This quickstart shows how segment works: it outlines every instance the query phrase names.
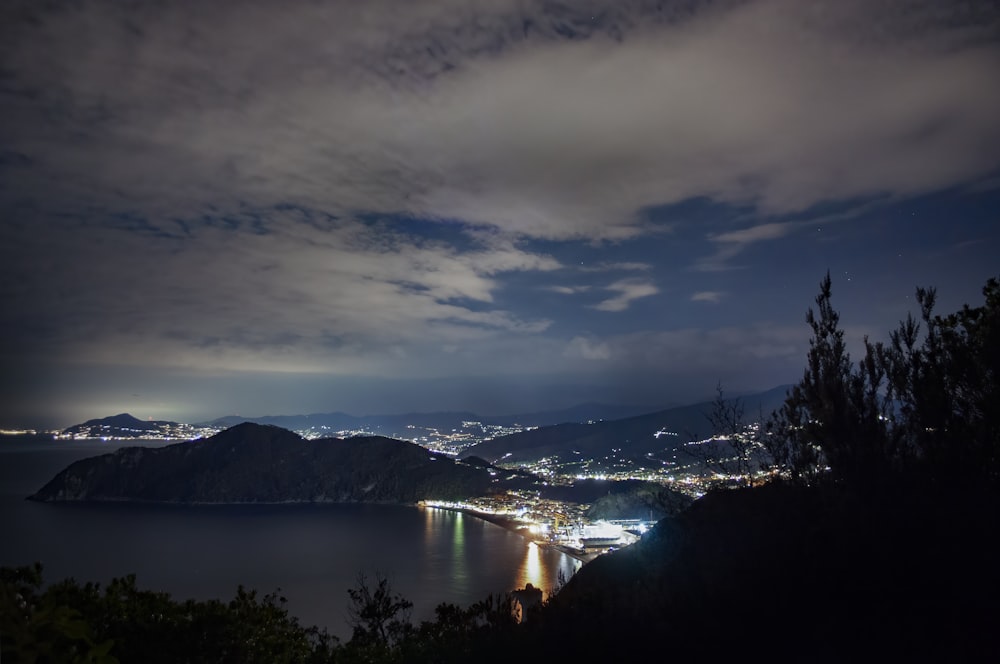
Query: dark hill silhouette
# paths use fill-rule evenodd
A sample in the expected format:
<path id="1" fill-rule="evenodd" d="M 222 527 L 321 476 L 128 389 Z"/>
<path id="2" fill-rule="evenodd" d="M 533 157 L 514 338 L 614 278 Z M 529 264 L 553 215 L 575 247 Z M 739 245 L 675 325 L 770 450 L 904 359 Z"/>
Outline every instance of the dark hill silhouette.
<path id="1" fill-rule="evenodd" d="M 659 520 L 665 517 L 675 515 L 691 504 L 692 499 L 688 496 L 659 484 L 647 482 L 630 482 L 631 486 L 627 486 L 622 490 L 603 495 L 594 500 L 587 512 L 587 517 L 593 521 L 603 519 L 608 520 L 621 519 Z"/>
<path id="2" fill-rule="evenodd" d="M 763 487 L 712 492 L 675 517 L 664 519 L 637 544 L 598 558 L 581 569 L 530 624 L 530 632 L 519 645 L 541 658 L 560 656 L 585 662 L 639 656 L 655 645 L 677 658 L 710 652 L 713 660 L 759 652 L 769 661 L 851 661 L 856 660 L 971 661 L 1000 654 L 993 635 L 999 614 L 994 601 L 1000 589 L 997 495 L 971 493 L 960 496 L 929 493 L 924 486 L 893 486 L 876 498 L 853 499 L 840 490 L 773 483 Z"/>
<path id="3" fill-rule="evenodd" d="M 354 429 L 405 429 L 407 425 L 424 426 L 459 425 L 462 421 L 475 420 L 478 416 L 469 412 L 444 412 L 357 416 L 342 412 L 331 412 L 294 415 L 271 415 L 258 417 L 226 416 L 202 423 L 195 426 L 233 426 L 246 422 L 277 426 L 288 429 L 302 430 L 312 427 L 326 427 L 334 431 Z"/>
<path id="4" fill-rule="evenodd" d="M 448 662 L 691 660 L 721 661 L 730 659 L 801 662 L 888 661 L 999 661 L 996 627 L 1000 622 L 1000 425 L 997 420 L 1000 331 L 1000 280 L 986 283 L 986 307 L 968 308 L 943 318 L 931 315 L 933 292 L 917 290 L 928 335 L 921 341 L 912 318 L 900 325 L 889 346 L 866 345 L 866 356 L 856 369 L 848 359 L 835 313 L 829 306 L 829 275 L 817 300 L 821 314 L 806 317 L 813 329 L 807 372 L 785 401 L 785 408 L 761 429 L 779 474 L 765 486 L 712 491 L 679 514 L 664 519 L 638 543 L 599 558 L 583 567 L 546 605 L 529 610 L 531 619 L 514 626 L 509 603 L 483 601 L 466 610 L 445 604 L 438 607 L 437 620 L 377 641 L 352 641 L 336 653 L 339 661 Z M 581 439 L 578 427 L 555 427 L 538 435 L 548 446 L 563 438 L 577 449 L 596 424 Z M 364 607 L 384 622 L 398 613 L 384 603 L 370 602 Z M 532 436 L 511 437 L 532 451 Z M 22 603 L 26 593 L 4 593 Z"/>
<path id="5" fill-rule="evenodd" d="M 535 460 L 555 455 L 563 460 L 571 460 L 573 455 L 583 458 L 599 458 L 618 448 L 635 459 L 647 454 L 660 455 L 675 451 L 685 443 L 700 436 L 707 437 L 712 434 L 708 416 L 714 406 L 712 401 L 616 420 L 599 421 L 591 424 L 567 423 L 543 427 L 489 440 L 469 448 L 461 456 L 477 456 L 493 463 L 501 462 L 510 463 Z M 783 403 L 788 386 L 782 386 L 762 393 L 741 397 L 747 418 L 756 418 L 759 410 L 766 417 Z M 679 435 L 656 435 L 659 431 L 670 432 Z"/>
<path id="6" fill-rule="evenodd" d="M 326 427 L 333 431 L 364 429 L 379 431 L 387 434 L 392 432 L 401 433 L 409 426 L 447 429 L 460 427 L 463 422 L 473 421 L 488 425 L 513 426 L 542 426 L 570 422 L 583 422 L 621 418 L 635 415 L 647 410 L 639 407 L 588 403 L 565 409 L 496 416 L 486 416 L 467 411 L 415 412 L 396 414 L 353 415 L 343 412 L 316 413 L 292 415 L 271 415 L 256 417 L 229 415 L 204 422 L 196 423 L 195 426 L 218 427 L 230 427 L 245 422 L 274 425 L 289 429 L 298 430 L 320 427 Z"/>
<path id="7" fill-rule="evenodd" d="M 112 416 L 89 420 L 83 423 L 71 426 L 63 430 L 63 435 L 87 435 L 93 437 L 98 437 L 103 435 L 124 438 L 140 438 L 149 433 L 159 431 L 165 427 L 177 426 L 176 422 L 169 421 L 151 420 L 145 421 L 137 418 L 126 412 Z"/>
<path id="8" fill-rule="evenodd" d="M 243 423 L 206 439 L 159 448 L 125 447 L 114 453 L 79 461 L 62 471 L 31 498 L 42 501 L 101 501 L 130 500 L 190 503 L 295 502 L 413 502 L 430 498 L 451 499 L 485 494 L 498 484 L 485 468 L 460 463 L 410 443 L 379 437 L 306 441 L 291 431 L 272 426 Z"/>
<path id="9" fill-rule="evenodd" d="M 759 430 L 779 478 L 759 488 L 711 492 L 677 517 L 664 519 L 640 543 L 587 564 L 526 627 L 534 631 L 517 646 L 541 659 L 629 659 L 658 649 L 676 659 L 753 657 L 770 661 L 996 661 L 1000 655 L 994 632 L 1000 616 L 995 598 L 1000 594 L 1000 429 L 996 410 L 1000 364 L 1000 280 L 990 279 L 984 288 L 985 304 L 942 316 L 933 314 L 934 289 L 916 289 L 921 321 L 908 316 L 885 342 L 867 342 L 861 360 L 851 361 L 832 299 L 829 273 L 806 319 L 813 331 L 803 379 L 791 389 L 782 409 Z M 624 633 L 643 635 L 632 640 L 619 638 Z M 584 645 L 572 635 L 591 635 Z"/>

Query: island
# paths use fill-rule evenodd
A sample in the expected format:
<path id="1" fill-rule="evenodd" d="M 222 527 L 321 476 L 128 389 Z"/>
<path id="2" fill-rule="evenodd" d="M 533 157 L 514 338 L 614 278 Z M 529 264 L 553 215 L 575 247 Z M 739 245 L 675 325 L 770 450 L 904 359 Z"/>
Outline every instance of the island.
<path id="1" fill-rule="evenodd" d="M 565 480 L 558 482 L 515 468 L 503 468 L 476 457 L 461 459 L 432 451 L 413 443 L 378 436 L 310 439 L 277 426 L 245 422 L 206 438 L 160 447 L 124 447 L 115 452 L 77 461 L 63 470 L 28 499 L 52 503 L 83 502 L 138 502 L 175 504 L 390 503 L 459 510 L 510 529 L 537 543 L 554 545 L 566 553 L 586 561 L 603 552 L 633 542 L 660 518 L 681 511 L 692 499 L 663 486 L 641 481 Z"/>
<path id="2" fill-rule="evenodd" d="M 36 501 L 67 502 L 136 501 L 166 503 L 286 503 L 369 502 L 415 503 L 427 499 L 454 500 L 496 492 L 509 484 L 524 485 L 531 481 L 519 476 L 509 481 L 492 476 L 489 468 L 466 463 L 427 450 L 415 444 L 382 437 L 307 439 L 277 426 L 242 423 L 205 439 L 159 447 L 124 447 L 112 453 L 86 459 L 71 464 L 29 498 Z"/>

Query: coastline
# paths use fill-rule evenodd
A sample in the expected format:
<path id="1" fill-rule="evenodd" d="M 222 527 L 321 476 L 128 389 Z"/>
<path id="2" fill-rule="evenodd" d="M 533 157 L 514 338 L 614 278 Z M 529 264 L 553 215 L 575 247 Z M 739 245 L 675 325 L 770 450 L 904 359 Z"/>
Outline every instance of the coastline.
<path id="1" fill-rule="evenodd" d="M 274 501 L 234 501 L 221 503 L 213 501 L 175 501 L 149 500 L 130 498 L 80 498 L 64 499 L 39 497 L 40 490 L 25 497 L 23 500 L 48 504 L 70 505 L 83 504 L 133 504 L 173 507 L 249 506 L 307 505 L 368 504 L 380 504 L 417 507 L 424 509 L 438 509 L 462 513 L 499 526 L 537 545 L 554 549 L 586 565 L 601 554 L 584 552 L 564 545 L 537 538 L 530 533 L 527 528 L 515 520 L 506 516 L 477 511 L 472 509 L 439 505 L 428 505 L 421 501 L 416 502 L 376 501 L 328 501 L 298 500 Z"/>
<path id="2" fill-rule="evenodd" d="M 434 506 L 417 503 L 422 509 L 438 509 L 462 513 L 502 527 L 521 536 L 528 541 L 540 546 L 549 547 L 558 551 L 585 564 L 595 559 L 600 554 L 581 552 L 568 547 L 532 537 L 524 526 L 520 526 L 516 521 L 504 516 L 477 511 L 465 508 L 442 506 L 434 505 Z"/>

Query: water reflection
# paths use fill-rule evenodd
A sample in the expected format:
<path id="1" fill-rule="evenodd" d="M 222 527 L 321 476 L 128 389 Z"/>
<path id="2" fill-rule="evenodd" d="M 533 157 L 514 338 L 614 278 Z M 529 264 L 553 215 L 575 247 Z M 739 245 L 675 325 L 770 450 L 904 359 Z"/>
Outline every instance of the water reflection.
<path id="1" fill-rule="evenodd" d="M 425 508 L 420 508 L 425 517 L 424 533 L 424 546 L 429 546 L 432 540 L 436 535 L 437 530 L 435 521 L 437 520 L 438 510 Z"/>
<path id="2" fill-rule="evenodd" d="M 542 574 L 542 564 L 539 546 L 534 542 L 530 542 L 527 547 L 526 553 L 519 572 L 518 583 L 518 588 L 524 588 L 529 582 L 535 587 L 544 589 Z"/>
<path id="3" fill-rule="evenodd" d="M 460 557 L 464 558 L 464 542 L 465 528 L 463 520 L 463 514 L 460 512 L 455 514 L 455 522 L 453 525 L 453 551 L 456 557 Z"/>
<path id="4" fill-rule="evenodd" d="M 497 531 L 500 527 L 460 512 L 431 507 L 421 507 L 424 514 L 424 533 L 425 551 L 428 555 L 422 575 L 425 579 L 433 576 L 457 590 L 470 590 L 485 573 L 498 579 L 503 578 L 503 568 L 490 567 L 492 547 L 497 536 L 506 541 L 523 543 L 523 553 L 516 567 L 508 567 L 506 584 L 494 588 L 494 593 L 524 588 L 528 583 L 543 590 L 546 597 L 563 582 L 567 581 L 581 566 L 581 562 L 549 546 L 528 542 L 510 531 L 501 536 Z"/>
<path id="5" fill-rule="evenodd" d="M 559 568 L 572 566 L 572 560 L 545 545 L 530 553 L 523 537 L 466 513 L 460 520 L 455 512 L 387 505 L 157 506 L 143 504 L 55 505 L 23 500 L 65 467 L 80 458 L 108 452 L 107 445 L 81 445 L 50 450 L 29 442 L 16 449 L 5 444 L 0 451 L 0 561 L 5 565 L 29 565 L 36 560 L 44 562 L 47 582 L 68 578 L 105 583 L 128 572 L 136 574 L 140 588 L 169 592 L 176 599 L 231 599 L 238 584 L 267 593 L 279 587 L 291 613 L 306 625 L 319 625 L 345 641 L 352 635 L 345 614 L 348 588 L 355 588 L 358 571 L 388 575 L 393 590 L 414 603 L 412 621 L 434 620 L 434 608 L 444 601 L 465 607 L 490 595 L 524 587 L 519 574 L 527 553 L 537 554 L 540 564 L 540 587 L 547 590 L 555 585 Z"/>
<path id="6" fill-rule="evenodd" d="M 558 551 L 540 546 L 534 542 L 530 542 L 527 546 L 517 577 L 517 588 L 524 588 L 528 583 L 537 588 L 542 588 L 546 598 L 563 583 L 567 581 L 582 566 L 582 562 Z"/>

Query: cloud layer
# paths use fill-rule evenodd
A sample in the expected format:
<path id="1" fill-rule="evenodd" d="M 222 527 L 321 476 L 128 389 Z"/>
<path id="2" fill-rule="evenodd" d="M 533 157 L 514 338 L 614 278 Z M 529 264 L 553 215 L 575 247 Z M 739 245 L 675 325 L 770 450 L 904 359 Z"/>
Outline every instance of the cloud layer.
<path id="1" fill-rule="evenodd" d="M 757 205 L 764 210 L 787 213 L 823 201 L 882 193 L 911 194 L 951 186 L 994 168 L 1000 140 L 1000 89 L 994 83 L 1000 49 L 988 36 L 995 14 L 932 3 L 802 2 L 774 0 L 648 16 L 640 3 L 591 3 L 574 13 L 543 3 L 305 3 L 216 3 L 193 12 L 184 2 L 139 6 L 90 1 L 52 11 L 26 6 L 38 21 L 9 20 L 3 54 L 7 75 L 4 144 L 28 165 L 5 168 L 9 192 L 40 206 L 52 202 L 33 175 L 40 168 L 59 181 L 61 203 L 137 211 L 159 222 L 162 214 L 197 219 L 209 204 L 227 211 L 244 202 L 263 207 L 285 200 L 338 214 L 366 211 L 455 219 L 539 237 L 619 238 L 642 232 L 642 208 L 696 196 Z"/>
<path id="2" fill-rule="evenodd" d="M 867 0 L 719 2 L 460 0 L 370 0 L 123 3 L 107 0 L 52 4 L 13 0 L 0 7 L 0 281 L 3 362 L 88 365 L 365 376 L 452 376 L 495 373 L 605 376 L 611 365 L 687 376 L 715 374 L 721 358 L 748 371 L 785 360 L 794 345 L 779 322 L 747 294 L 775 301 L 774 249 L 805 273 L 833 260 L 814 231 L 939 192 L 988 190 L 1000 169 L 1000 13 L 994 3 Z M 689 202 L 703 201 L 712 214 L 689 215 Z M 844 229 L 836 237 L 870 247 Z"/>

